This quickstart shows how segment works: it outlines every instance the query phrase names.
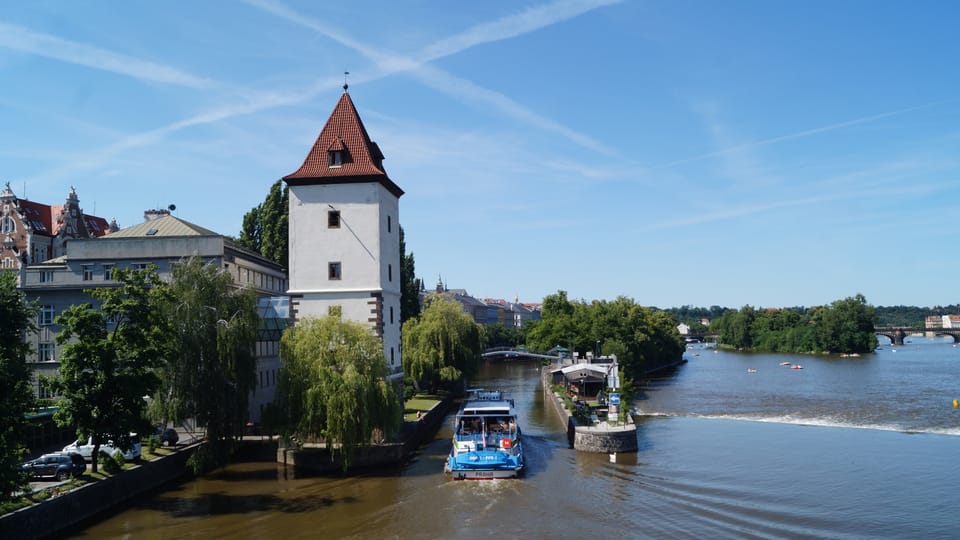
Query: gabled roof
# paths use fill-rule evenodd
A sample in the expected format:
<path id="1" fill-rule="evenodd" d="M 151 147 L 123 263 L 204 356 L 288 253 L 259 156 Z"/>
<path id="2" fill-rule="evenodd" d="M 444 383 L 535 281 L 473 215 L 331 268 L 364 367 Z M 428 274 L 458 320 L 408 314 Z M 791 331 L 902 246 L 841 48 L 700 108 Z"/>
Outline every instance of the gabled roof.
<path id="1" fill-rule="evenodd" d="M 167 215 L 162 217 L 146 221 L 136 225 L 122 229 L 108 235 L 104 239 L 144 237 L 171 237 L 194 236 L 220 236 L 219 234 L 171 215 Z"/>
<path id="2" fill-rule="evenodd" d="M 289 185 L 304 185 L 378 182 L 397 197 L 403 195 L 403 190 L 389 179 L 382 165 L 383 155 L 376 143 L 371 141 L 345 86 L 345 90 L 300 168 L 282 179 Z M 330 152 L 342 152 L 343 162 L 338 165 L 330 165 Z"/>
<path id="3" fill-rule="evenodd" d="M 30 224 L 33 229 L 34 233 L 47 236 L 57 236 L 64 222 L 56 220 L 63 211 L 63 205 L 48 205 L 24 199 L 17 198 L 21 213 L 21 218 Z M 103 218 L 83 213 L 84 224 L 91 237 L 101 237 L 109 232 L 109 223 Z"/>

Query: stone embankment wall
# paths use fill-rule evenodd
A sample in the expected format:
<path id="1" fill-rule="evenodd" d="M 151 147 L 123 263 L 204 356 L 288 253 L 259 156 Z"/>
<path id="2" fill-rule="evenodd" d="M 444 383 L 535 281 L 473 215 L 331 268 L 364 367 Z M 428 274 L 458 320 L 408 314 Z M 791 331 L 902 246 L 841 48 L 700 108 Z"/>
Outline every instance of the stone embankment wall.
<path id="1" fill-rule="evenodd" d="M 453 400 L 448 397 L 426 412 L 419 421 L 404 422 L 401 428 L 399 442 L 357 448 L 351 461 L 350 468 L 355 469 L 386 467 L 403 463 L 416 448 L 434 435 L 453 406 Z M 342 461 L 331 454 L 330 450 L 323 445 L 298 448 L 280 446 L 276 452 L 277 463 L 305 469 L 316 472 L 342 472 Z"/>
<path id="2" fill-rule="evenodd" d="M 541 379 L 545 396 L 545 400 L 567 426 L 567 437 L 569 446 L 579 451 L 599 453 L 634 452 L 638 449 L 636 426 L 628 415 L 628 425 L 607 427 L 599 426 L 579 426 L 571 413 L 564 408 L 562 398 L 555 394 L 551 387 L 549 369 L 541 369 Z"/>
<path id="3" fill-rule="evenodd" d="M 191 445 L 167 456 L 146 462 L 105 479 L 90 483 L 51 499 L 0 517 L 0 538 L 19 539 L 36 539 L 60 534 L 83 521 L 112 509 L 138 495 L 179 477 L 186 469 L 186 462 L 199 445 Z"/>

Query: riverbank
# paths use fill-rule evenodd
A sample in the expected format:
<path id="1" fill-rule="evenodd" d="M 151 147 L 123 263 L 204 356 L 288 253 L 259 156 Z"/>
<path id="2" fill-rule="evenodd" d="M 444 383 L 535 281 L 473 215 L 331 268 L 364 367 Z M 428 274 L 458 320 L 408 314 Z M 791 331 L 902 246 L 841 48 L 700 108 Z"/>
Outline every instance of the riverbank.
<path id="1" fill-rule="evenodd" d="M 364 446 L 357 448 L 350 463 L 351 470 L 360 470 L 396 466 L 403 464 L 419 446 L 432 438 L 446 417 L 455 406 L 455 401 L 449 395 L 440 400 L 416 420 L 402 422 L 398 442 Z M 276 461 L 281 464 L 319 473 L 335 473 L 343 470 L 343 460 L 323 443 L 291 447 L 279 446 L 276 451 Z"/>
<path id="2" fill-rule="evenodd" d="M 200 444 L 196 443 L 180 448 L 176 452 L 147 461 L 142 461 L 134 466 L 110 477 L 90 482 L 54 497 L 4 515 L 0 517 L 0 538 L 37 539 L 54 535 L 116 507 L 136 496 L 158 487 L 182 475 L 186 469 L 186 462 Z"/>
<path id="3" fill-rule="evenodd" d="M 546 402 L 549 408 L 557 414 L 567 427 L 567 440 L 571 448 L 579 451 L 597 453 L 636 452 L 638 447 L 637 440 L 636 427 L 630 415 L 626 415 L 626 422 L 622 425 L 612 425 L 604 421 L 589 425 L 580 425 L 571 411 L 567 410 L 561 397 L 552 390 L 549 369 L 542 368 L 540 378 Z"/>

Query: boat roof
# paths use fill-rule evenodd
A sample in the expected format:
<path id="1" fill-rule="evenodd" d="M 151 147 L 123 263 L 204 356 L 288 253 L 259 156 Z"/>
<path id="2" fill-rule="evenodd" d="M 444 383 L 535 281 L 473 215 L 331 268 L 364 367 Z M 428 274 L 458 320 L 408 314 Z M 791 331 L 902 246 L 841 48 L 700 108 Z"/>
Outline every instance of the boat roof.
<path id="1" fill-rule="evenodd" d="M 509 401 L 503 400 L 482 400 L 480 401 L 466 401 L 463 407 L 463 413 L 468 414 L 512 414 L 513 405 Z"/>

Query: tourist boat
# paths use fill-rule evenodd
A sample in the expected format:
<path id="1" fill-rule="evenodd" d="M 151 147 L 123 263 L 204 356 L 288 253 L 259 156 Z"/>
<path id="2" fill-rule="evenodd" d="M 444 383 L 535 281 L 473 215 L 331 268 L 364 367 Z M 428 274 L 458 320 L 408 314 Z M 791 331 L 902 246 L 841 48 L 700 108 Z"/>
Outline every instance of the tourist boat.
<path id="1" fill-rule="evenodd" d="M 445 472 L 457 480 L 469 480 L 515 478 L 522 474 L 525 467 L 521 442 L 521 433 L 513 400 L 504 398 L 500 391 L 472 390 L 456 415 L 452 448 L 445 465 Z"/>
<path id="2" fill-rule="evenodd" d="M 795 364 L 790 368 L 794 370 L 799 370 L 803 369 L 803 366 L 799 364 Z"/>

